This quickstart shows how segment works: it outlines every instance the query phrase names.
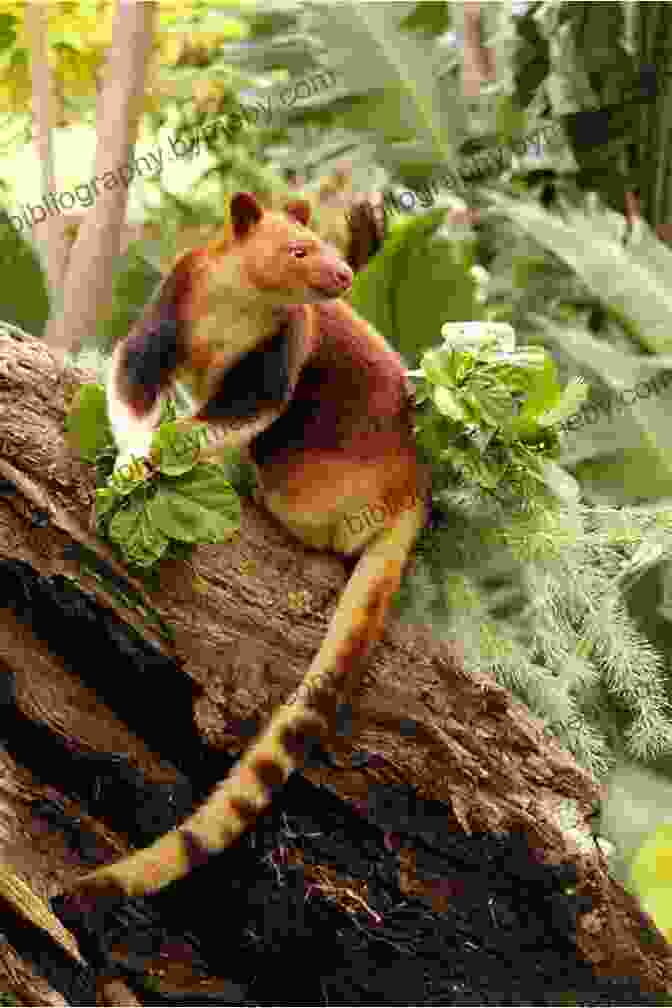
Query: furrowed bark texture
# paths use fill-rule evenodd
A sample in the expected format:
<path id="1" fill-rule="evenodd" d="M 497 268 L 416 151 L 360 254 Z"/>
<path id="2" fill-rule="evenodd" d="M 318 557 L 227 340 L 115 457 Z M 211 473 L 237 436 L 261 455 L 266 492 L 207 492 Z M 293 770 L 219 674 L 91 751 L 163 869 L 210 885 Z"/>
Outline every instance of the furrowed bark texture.
<path id="1" fill-rule="evenodd" d="M 93 468 L 77 460 L 64 439 L 65 400 L 79 382 L 92 379 L 80 371 L 64 371 L 43 343 L 0 323 L 0 478 L 13 482 L 19 492 L 0 498 L 0 561 L 22 561 L 43 576 L 70 575 L 104 607 L 114 607 L 118 615 L 183 664 L 183 673 L 203 690 L 195 704 L 195 719 L 202 737 L 215 748 L 240 749 L 242 743 L 230 726 L 241 719 L 265 718 L 298 683 L 319 646 L 348 573 L 338 559 L 304 549 L 256 507 L 245 502 L 240 533 L 225 545 L 197 548 L 190 561 L 164 564 L 160 590 L 147 596 L 176 635 L 174 649 L 147 630 L 135 612 L 123 608 L 62 552 L 76 540 L 106 552 L 89 530 L 94 494 Z M 595 782 L 523 706 L 492 680 L 464 669 L 455 650 L 432 638 L 428 629 L 401 627 L 391 618 L 356 696 L 352 697 L 352 732 L 333 736 L 331 750 L 339 766 L 328 770 L 306 770 L 306 777 L 331 785 L 346 800 L 365 801 L 373 783 L 411 785 L 423 797 L 441 800 L 452 810 L 455 831 L 524 831 L 542 859 L 554 863 L 571 858 L 578 866 L 580 890 L 592 896 L 594 909 L 579 919 L 578 941 L 581 952 L 606 974 L 639 977 L 650 990 L 672 989 L 672 971 L 666 943 L 655 932 L 653 945 L 642 942 L 643 920 L 634 902 L 607 875 L 597 853 L 581 853 L 559 824 L 559 808 L 570 798 L 585 817 L 600 794 Z M 16 676 L 18 708 L 31 720 L 45 723 L 87 750 L 125 752 L 151 783 L 172 782 L 178 771 L 163 761 L 48 649 L 11 608 L 0 606 L 0 666 Z M 27 799 L 50 791 L 5 754 L 0 763 L 0 852 L 42 896 L 52 896 L 84 869 L 33 828 Z M 111 860 L 129 849 L 129 839 L 98 822 L 92 824 Z M 440 910 L 440 900 L 415 873 L 411 849 L 405 858 L 404 885 L 409 893 L 427 895 Z M 353 772 L 349 757 L 359 749 L 380 755 L 373 768 Z M 148 721 L 161 715 L 163 697 L 140 694 Z M 32 1003 L 45 1003 L 43 992 L 24 981 L 12 984 Z M 47 511 L 50 524 L 34 526 L 35 514 Z"/>

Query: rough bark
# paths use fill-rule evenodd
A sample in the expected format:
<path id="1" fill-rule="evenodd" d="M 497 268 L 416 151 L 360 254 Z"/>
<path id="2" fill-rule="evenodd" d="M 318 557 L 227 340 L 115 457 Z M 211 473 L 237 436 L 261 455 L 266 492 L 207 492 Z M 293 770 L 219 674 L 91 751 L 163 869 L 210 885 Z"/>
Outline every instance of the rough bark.
<path id="1" fill-rule="evenodd" d="M 642 942 L 642 918 L 634 902 L 607 875 L 597 853 L 581 852 L 560 825 L 559 810 L 568 799 L 576 802 L 580 817 L 587 817 L 600 793 L 597 784 L 523 706 L 491 679 L 464 669 L 455 650 L 433 638 L 428 629 L 403 627 L 390 618 L 384 639 L 376 650 L 361 689 L 354 698 L 352 733 L 332 740 L 337 769 L 306 771 L 309 778 L 329 782 L 343 799 L 363 800 L 372 781 L 409 784 L 422 796 L 443 801 L 452 810 L 455 828 L 470 831 L 523 830 L 545 861 L 575 860 L 582 889 L 593 897 L 594 909 L 579 920 L 578 940 L 581 951 L 605 974 L 638 976 L 649 989 L 672 989 L 672 969 L 665 941 L 656 934 L 654 946 Z M 258 715 L 264 718 L 297 684 L 321 641 L 347 573 L 339 559 L 304 549 L 252 503 L 244 503 L 241 532 L 225 545 L 198 548 L 189 562 L 164 565 L 161 589 L 148 597 L 175 633 L 174 653 L 187 675 L 204 689 L 195 711 L 200 732 L 214 747 L 240 748 L 240 740 L 227 733 L 226 721 Z M 64 371 L 46 345 L 15 329 L 0 324 L 0 476 L 18 486 L 18 495 L 0 499 L 0 559 L 21 559 L 42 575 L 68 574 L 167 652 L 170 647 L 150 634 L 134 614 L 119 607 L 94 580 L 82 575 L 75 561 L 64 558 L 62 549 L 74 540 L 95 545 L 103 556 L 106 551 L 89 530 L 94 491 L 92 468 L 75 459 L 63 437 L 64 401 L 77 383 L 91 378 L 80 371 Z M 20 708 L 94 748 L 123 750 L 156 781 L 173 773 L 46 649 L 8 610 L 0 607 L 0 661 L 16 675 Z M 0 851 L 41 894 L 51 896 L 78 872 L 54 844 L 35 835 L 26 812 L 26 795 L 45 792 L 7 758 L 2 760 L 2 822 Z M 350 771 L 350 755 L 357 750 L 373 751 L 382 757 L 366 773 Z M 415 875 L 411 851 L 405 859 L 407 890 L 437 899 Z M 113 853 L 127 850 L 126 840 L 107 831 L 104 839 Z M 49 512 L 49 526 L 33 528 L 29 518 L 38 508 Z"/>

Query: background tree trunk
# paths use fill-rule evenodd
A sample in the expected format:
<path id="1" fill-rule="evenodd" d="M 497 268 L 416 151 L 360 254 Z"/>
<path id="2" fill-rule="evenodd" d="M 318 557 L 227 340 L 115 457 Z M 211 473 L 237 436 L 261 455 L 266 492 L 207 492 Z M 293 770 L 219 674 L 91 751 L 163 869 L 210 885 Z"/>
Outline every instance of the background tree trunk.
<path id="1" fill-rule="evenodd" d="M 194 706 L 200 735 L 214 748 L 241 749 L 235 726 L 241 719 L 264 718 L 297 685 L 320 643 L 348 573 L 339 559 L 305 550 L 253 504 L 244 503 L 241 531 L 226 545 L 197 548 L 189 562 L 166 562 L 161 569 L 161 589 L 145 596 L 175 633 L 175 646 L 168 644 L 63 552 L 74 542 L 91 546 L 103 557 L 109 554 L 89 530 L 94 494 L 93 469 L 74 457 L 63 437 L 64 403 L 80 381 L 92 379 L 81 371 L 63 370 L 46 345 L 14 328 L 0 325 L 0 478 L 13 484 L 17 492 L 0 494 L 0 563 L 21 561 L 41 575 L 77 577 L 81 588 L 181 664 L 183 674 L 203 691 Z M 524 707 L 491 679 L 465 671 L 454 648 L 433 638 L 426 628 L 402 627 L 392 618 L 352 704 L 352 731 L 332 738 L 335 768 L 305 771 L 310 780 L 328 782 L 344 800 L 363 801 L 374 782 L 411 785 L 421 796 L 445 802 L 452 812 L 455 831 L 523 831 L 544 860 L 553 864 L 569 858 L 577 864 L 580 890 L 591 895 L 594 909 L 579 919 L 578 940 L 581 951 L 602 972 L 643 978 L 653 990 L 672 989 L 672 972 L 666 943 L 654 931 L 654 945 L 641 943 L 642 917 L 634 901 L 608 878 L 598 852 L 560 824 L 566 802 L 576 802 L 580 831 L 589 838 L 587 819 L 600 792 L 596 783 Z M 177 773 L 44 646 L 30 627 L 30 605 L 26 619 L 18 620 L 15 608 L 0 608 L 0 668 L 15 676 L 18 708 L 31 720 L 42 722 L 89 750 L 125 752 L 153 783 L 176 780 Z M 0 852 L 42 896 L 52 896 L 80 872 L 57 844 L 36 832 L 28 810 L 28 797 L 49 792 L 6 753 L 1 756 L 2 820 Z M 406 891 L 427 896 L 438 909 L 446 904 L 414 872 L 413 851 L 404 851 Z M 162 695 L 148 696 L 138 683 L 138 717 L 149 722 L 166 715 Z M 91 824 L 112 860 L 129 848 L 129 839 L 98 823 Z M 379 758 L 364 771 L 351 769 L 350 756 L 361 749 L 375 752 Z M 27 967 L 5 961 L 5 974 Z M 26 978 L 12 985 L 31 991 Z M 47 1003 L 34 989 L 34 1003 Z M 104 677 L 117 675 L 107 666 Z"/>
<path id="2" fill-rule="evenodd" d="M 92 212 L 85 215 L 70 254 L 61 298 L 51 304 L 51 313 L 45 336 L 46 341 L 60 352 L 77 349 L 92 336 L 112 297 L 114 263 L 119 251 L 127 204 L 128 186 L 109 189 L 106 177 Z M 129 181 L 135 171 L 132 157 L 144 96 L 147 67 L 151 52 L 158 5 L 154 3 L 121 3 L 117 6 L 99 106 L 94 177 L 101 181 L 112 172 L 125 167 Z"/>

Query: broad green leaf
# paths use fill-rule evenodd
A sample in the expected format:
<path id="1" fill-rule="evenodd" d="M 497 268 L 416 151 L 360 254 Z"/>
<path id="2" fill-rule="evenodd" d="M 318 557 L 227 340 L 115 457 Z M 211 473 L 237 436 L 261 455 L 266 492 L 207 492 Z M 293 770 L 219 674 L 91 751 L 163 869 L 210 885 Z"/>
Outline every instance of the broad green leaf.
<path id="1" fill-rule="evenodd" d="M 455 420 L 464 421 L 466 417 L 457 397 L 451 390 L 443 386 L 440 386 L 434 389 L 433 398 L 437 408 L 442 414 Z"/>
<path id="2" fill-rule="evenodd" d="M 581 490 L 577 481 L 559 465 L 549 458 L 541 462 L 540 467 L 541 475 L 544 482 L 565 505 L 575 505 L 580 501 Z"/>
<path id="3" fill-rule="evenodd" d="M 655 382 L 651 375 L 665 367 L 668 359 L 626 354 L 606 341 L 597 339 L 585 330 L 545 323 L 543 327 L 546 334 L 583 367 L 598 374 L 611 390 L 603 410 L 594 409 L 595 418 L 567 436 L 566 445 L 568 463 L 576 466 L 575 473 L 582 483 L 598 491 L 617 495 L 614 499 L 625 502 L 643 498 L 656 498 L 672 494 L 672 448 L 669 435 L 669 398 L 665 392 L 665 381 L 660 381 L 660 393 L 638 398 L 635 392 L 642 382 Z M 624 402 L 620 393 L 629 393 Z"/>
<path id="4" fill-rule="evenodd" d="M 153 439 L 151 448 L 152 458 L 156 458 L 159 469 L 166 476 L 179 476 L 189 471 L 197 463 L 202 442 L 201 431 L 195 426 L 187 430 L 182 429 L 178 422 L 162 423 Z"/>
<path id="5" fill-rule="evenodd" d="M 469 391 L 478 405 L 482 418 L 489 424 L 496 427 L 505 425 L 511 418 L 513 411 L 513 403 L 510 391 L 492 382 L 477 376 L 469 382 Z"/>
<path id="6" fill-rule="evenodd" d="M 450 238 L 432 229 L 430 220 L 429 228 L 421 230 L 417 240 L 409 242 L 395 285 L 391 292 L 399 342 L 395 344 L 408 361 L 415 361 L 421 351 L 434 344 L 444 322 L 460 319 L 478 320 L 484 315 L 483 308 L 476 300 L 477 283 L 470 273 L 472 261 L 468 242 Z M 442 212 L 432 210 L 428 216 Z"/>
<path id="7" fill-rule="evenodd" d="M 395 348 L 400 349 L 394 306 L 393 290 L 402 272 L 407 243 L 409 239 L 408 230 L 414 233 L 429 226 L 420 218 L 411 218 L 397 222 L 399 226 L 386 238 L 382 250 L 371 259 L 365 269 L 356 274 L 353 284 L 350 301 L 355 310 L 380 331 Z M 432 342 L 436 339 L 433 333 Z"/>
<path id="8" fill-rule="evenodd" d="M 27 226 L 23 218 L 16 215 L 11 216 L 23 230 L 23 234 L 11 224 L 10 217 L 4 209 L 0 209 L 0 268 L 3 278 L 0 296 L 0 320 L 13 324 L 36 337 L 42 337 L 49 313 L 49 300 L 46 280 L 39 257 L 32 244 L 25 238 Z"/>
<path id="9" fill-rule="evenodd" d="M 562 215 L 548 212 L 536 201 L 522 199 L 516 200 L 492 190 L 488 195 L 494 208 L 514 221 L 537 241 L 571 266 L 583 282 L 607 304 L 616 308 L 635 325 L 642 345 L 654 352 L 663 353 L 672 351 L 672 290 L 668 281 L 672 268 L 672 251 L 656 239 L 643 221 L 638 221 L 637 230 L 625 248 L 622 241 L 624 224 L 622 217 L 602 207 L 594 200 L 587 198 L 584 209 L 564 205 Z"/>
<path id="10" fill-rule="evenodd" d="M 590 388 L 582 377 L 578 377 L 571 380 L 563 391 L 559 400 L 555 405 L 542 413 L 537 418 L 539 423 L 551 427 L 575 414 L 586 400 Z"/>
<path id="11" fill-rule="evenodd" d="M 7 13 L 2 13 L 0 16 L 0 49 L 8 48 L 14 44 L 16 40 L 16 29 L 18 24 L 18 20 L 14 15 Z"/>
<path id="12" fill-rule="evenodd" d="M 471 262 L 463 256 L 462 242 L 434 237 L 444 217 L 444 210 L 433 210 L 426 214 L 395 221 L 395 230 L 386 240 L 382 249 L 355 278 L 351 301 L 355 310 L 375 326 L 404 357 L 412 367 L 418 362 L 423 352 L 436 345 L 438 334 L 446 320 L 477 319 L 483 316 L 483 308 L 475 300 L 476 282 L 469 272 Z"/>
<path id="13" fill-rule="evenodd" d="M 113 487 L 105 487 L 96 490 L 96 517 L 99 519 L 103 517 L 117 506 L 120 502 L 121 496 Z"/>
<path id="14" fill-rule="evenodd" d="M 540 85 L 550 70 L 549 44 L 540 31 L 535 18 L 536 10 L 529 8 L 515 19 L 519 45 L 516 55 L 516 72 L 515 76 L 516 96 L 522 108 L 527 108 L 532 101 Z"/>
<path id="15" fill-rule="evenodd" d="M 215 464 L 200 463 L 182 476 L 161 482 L 154 497 L 148 503 L 147 508 L 153 528 L 168 537 L 185 543 L 214 543 L 227 541 L 238 530 L 240 523 L 240 501 L 228 480 L 222 467 Z"/>
<path id="16" fill-rule="evenodd" d="M 474 370 L 475 362 L 475 356 L 471 353 L 465 353 L 458 351 L 453 351 L 450 358 L 451 374 L 452 383 L 460 386 Z"/>
<path id="17" fill-rule="evenodd" d="M 78 388 L 65 421 L 67 439 L 72 448 L 77 451 L 84 460 L 92 463 L 96 461 L 96 456 L 106 448 L 114 444 L 113 437 L 107 415 L 105 389 L 99 384 L 86 384 Z"/>
<path id="18" fill-rule="evenodd" d="M 141 567 L 152 567 L 165 552 L 170 540 L 155 525 L 150 518 L 145 502 L 137 497 L 132 499 L 112 517 L 108 530 L 109 538 L 119 546 L 126 562 Z"/>
<path id="19" fill-rule="evenodd" d="M 437 349 L 428 351 L 423 357 L 422 362 L 422 369 L 428 380 L 434 384 L 452 384 L 455 379 L 452 364 L 453 353 L 448 349 L 442 347 Z"/>
<path id="20" fill-rule="evenodd" d="M 138 241 L 130 244 L 125 253 L 115 262 L 112 306 L 109 315 L 99 324 L 97 332 L 97 344 L 104 348 L 111 348 L 117 340 L 128 334 L 132 325 L 139 317 L 161 280 L 161 273 L 142 255 L 140 250 L 143 243 Z"/>
<path id="21" fill-rule="evenodd" d="M 540 415 L 556 406 L 560 401 L 562 392 L 557 377 L 557 370 L 551 355 L 542 348 L 531 346 L 516 353 L 516 359 L 520 361 L 524 376 L 524 389 L 525 397 L 519 415 L 510 423 L 509 431 L 523 440 L 527 436 L 538 426 Z"/>
<path id="22" fill-rule="evenodd" d="M 452 115 L 445 114 L 448 107 L 439 83 L 446 60 L 446 51 L 435 40 L 402 28 L 403 21 L 416 12 L 416 4 L 406 2 L 371 4 L 347 2 L 340 4 L 319 4 L 306 9 L 305 30 L 324 40 L 329 54 L 329 66 L 340 74 L 348 93 L 363 98 L 368 119 L 365 123 L 374 141 L 380 138 L 382 145 L 396 138 L 412 142 L 419 154 L 423 151 L 434 162 L 439 161 L 448 169 L 453 166 L 456 145 L 465 110 L 455 101 Z M 341 126 L 352 126 L 345 109 L 339 118 Z M 370 92 L 374 92 L 375 110 L 367 104 Z M 370 128 L 375 123 L 375 134 Z"/>
<path id="23" fill-rule="evenodd" d="M 430 36 L 440 36 L 451 27 L 450 4 L 444 0 L 439 0 L 430 4 L 421 2 L 416 3 L 414 11 L 402 22 L 402 27 L 416 31 L 420 31 Z"/>

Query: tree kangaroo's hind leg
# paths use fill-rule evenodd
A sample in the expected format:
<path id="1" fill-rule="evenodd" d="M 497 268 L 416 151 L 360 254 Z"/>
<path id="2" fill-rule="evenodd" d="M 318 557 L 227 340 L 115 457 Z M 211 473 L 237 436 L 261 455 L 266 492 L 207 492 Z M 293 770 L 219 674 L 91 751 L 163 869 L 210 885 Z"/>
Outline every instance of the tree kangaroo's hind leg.
<path id="1" fill-rule="evenodd" d="M 425 508 L 419 500 L 413 507 L 398 514 L 395 523 L 372 540 L 360 558 L 339 601 L 324 642 L 297 690 L 274 714 L 268 726 L 206 802 L 180 828 L 174 829 L 150 846 L 80 879 L 69 895 L 81 909 L 102 909 L 107 903 L 155 891 L 184 876 L 210 854 L 222 851 L 233 843 L 270 804 L 274 789 L 282 785 L 291 771 L 302 765 L 306 743 L 316 738 L 325 739 L 339 690 L 353 682 L 353 674 L 382 633 L 390 601 L 398 588 L 409 553 L 424 522 Z"/>

